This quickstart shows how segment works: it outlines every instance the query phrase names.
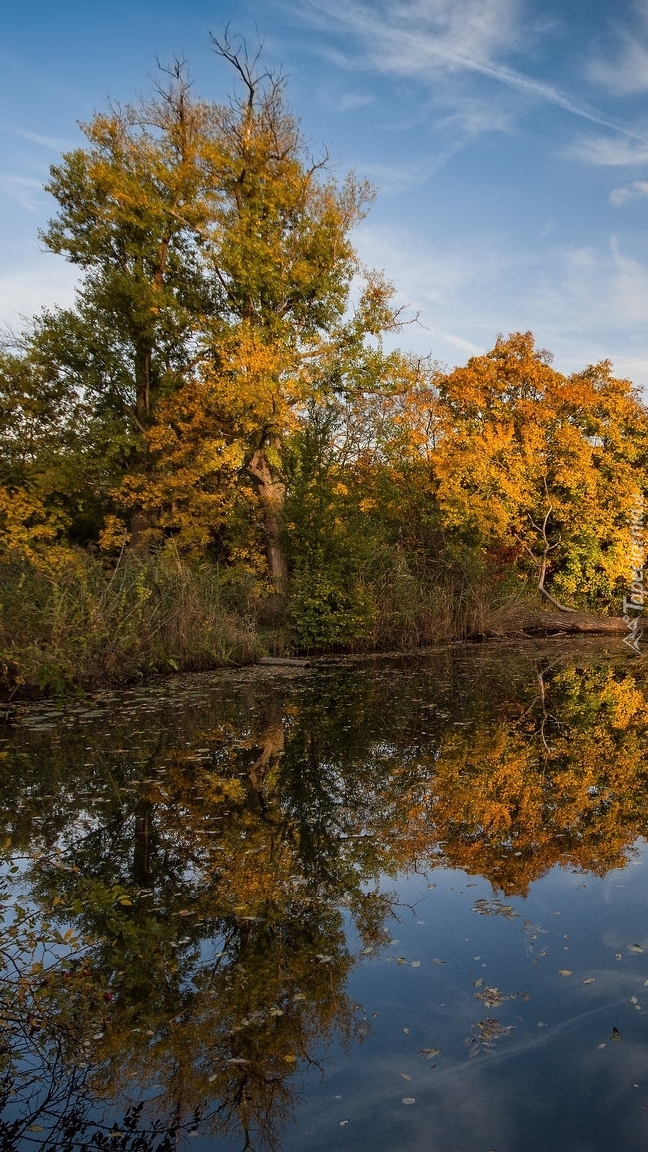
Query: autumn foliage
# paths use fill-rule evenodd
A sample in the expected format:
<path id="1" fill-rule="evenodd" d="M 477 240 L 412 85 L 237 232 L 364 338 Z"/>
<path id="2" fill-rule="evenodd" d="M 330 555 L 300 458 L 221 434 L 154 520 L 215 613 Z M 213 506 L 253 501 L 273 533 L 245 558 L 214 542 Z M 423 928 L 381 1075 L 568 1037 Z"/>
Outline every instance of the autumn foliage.
<path id="1" fill-rule="evenodd" d="M 182 64 L 171 66 L 150 98 L 98 114 L 84 128 L 86 144 L 64 155 L 46 185 L 58 207 L 42 240 L 81 270 L 75 306 L 44 312 L 0 351 L 0 563 L 19 580 L 27 569 L 52 582 L 93 562 L 109 584 L 117 566 L 169 556 L 190 572 L 209 566 L 222 585 L 225 606 L 274 629 L 272 643 L 281 648 L 409 644 L 484 631 L 484 617 L 543 592 L 563 604 L 617 614 L 632 573 L 630 515 L 645 487 L 648 424 L 644 407 L 629 381 L 615 379 L 607 361 L 566 377 L 526 332 L 498 338 L 492 350 L 449 372 L 391 347 L 405 319 L 384 276 L 363 268 L 353 246 L 353 230 L 371 201 L 372 189 L 352 176 L 339 183 L 328 173 L 326 157 L 313 158 L 285 101 L 284 82 L 227 39 L 213 42 L 217 55 L 233 69 L 236 87 L 228 103 L 197 100 Z M 17 652 L 37 642 L 34 630 L 19 637 L 5 618 L 3 646 Z"/>

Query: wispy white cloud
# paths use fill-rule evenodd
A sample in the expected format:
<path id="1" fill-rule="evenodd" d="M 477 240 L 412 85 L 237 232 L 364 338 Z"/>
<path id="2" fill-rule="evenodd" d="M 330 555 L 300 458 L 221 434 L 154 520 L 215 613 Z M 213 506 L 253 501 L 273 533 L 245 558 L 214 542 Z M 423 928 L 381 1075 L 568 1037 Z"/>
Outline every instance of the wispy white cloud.
<path id="1" fill-rule="evenodd" d="M 597 136 L 582 137 L 563 150 L 563 154 L 586 163 L 603 167 L 628 167 L 645 165 L 648 160 L 648 139 L 642 142 L 610 136 Z"/>
<path id="2" fill-rule="evenodd" d="M 5 174 L 0 173 L 0 195 L 10 197 L 18 202 L 22 208 L 31 211 L 36 211 L 42 201 L 43 188 L 42 181 L 17 175 Z"/>
<path id="3" fill-rule="evenodd" d="M 494 101 L 487 102 L 468 95 L 462 95 L 460 105 L 447 115 L 438 117 L 437 124 L 439 128 L 450 128 L 470 137 L 474 137 L 488 131 L 497 131 L 503 133 L 512 133 L 515 127 L 515 115 L 510 107 L 499 105 Z"/>
<path id="4" fill-rule="evenodd" d="M 613 45 L 612 50 L 604 55 L 600 54 L 592 57 L 587 68 L 587 73 L 590 80 L 601 85 L 614 95 L 622 96 L 635 94 L 648 90 L 648 4 L 636 2 L 630 14 L 632 27 L 621 27 L 617 25 L 612 41 Z"/>
<path id="5" fill-rule="evenodd" d="M 502 307 L 503 296 L 507 295 L 506 287 L 522 278 L 531 281 L 537 273 L 535 254 L 511 250 L 510 246 L 487 238 L 477 241 L 474 236 L 449 244 L 427 241 L 406 226 L 378 226 L 366 221 L 357 231 L 358 248 L 363 261 L 369 266 L 384 268 L 398 287 L 398 303 L 410 305 L 411 314 L 418 313 L 420 324 L 408 327 L 405 344 L 419 354 L 431 353 L 434 358 L 451 365 L 463 362 L 467 356 L 483 352 L 493 344 L 497 332 L 508 324 L 512 328 L 519 326 L 511 320 L 510 309 Z"/>
<path id="6" fill-rule="evenodd" d="M 16 263 L 0 269 L 0 328 L 7 326 L 20 329 L 23 318 L 34 315 L 44 307 L 69 306 L 73 304 L 75 287 L 79 280 L 78 270 L 70 265 L 51 260 L 51 256 L 32 251 L 32 254 L 22 254 Z"/>
<path id="7" fill-rule="evenodd" d="M 648 47 L 630 38 L 624 38 L 625 42 L 621 45 L 614 58 L 591 60 L 587 70 L 589 79 L 602 85 L 615 95 L 624 96 L 648 90 Z"/>
<path id="8" fill-rule="evenodd" d="M 321 95 L 322 100 L 332 112 L 342 113 L 369 106 L 374 102 L 375 98 L 372 94 L 364 93 L 346 92 L 333 95 L 324 91 Z"/>
<path id="9" fill-rule="evenodd" d="M 420 315 L 421 327 L 410 326 L 401 341 L 419 354 L 428 354 L 449 365 L 465 362 L 467 356 L 490 349 L 498 332 L 534 330 L 539 346 L 552 350 L 558 370 L 570 372 L 604 359 L 611 359 L 617 374 L 631 379 L 640 387 L 648 386 L 648 267 L 611 239 L 607 247 L 593 245 L 569 246 L 549 242 L 542 229 L 535 242 L 519 245 L 505 233 L 478 238 L 473 234 L 449 243 L 426 237 L 406 226 L 374 226 L 369 220 L 358 229 L 357 240 L 362 259 L 370 266 L 384 267 L 399 289 L 399 302 L 409 302 Z"/>
<path id="10" fill-rule="evenodd" d="M 38 145 L 57 152 L 58 153 L 72 146 L 71 142 L 62 138 L 45 135 L 11 124 L 4 122 L 0 122 L 0 130 Z"/>
<path id="11" fill-rule="evenodd" d="M 422 187 L 435 172 L 439 170 L 458 149 L 459 145 L 438 150 L 433 154 L 397 162 L 379 162 L 375 161 L 359 162 L 357 166 L 359 172 L 377 188 L 381 197 L 395 195 Z"/>
<path id="12" fill-rule="evenodd" d="M 648 196 L 648 181 L 643 181 L 637 180 L 628 185 L 613 189 L 609 196 L 610 203 L 617 207 L 621 207 L 631 200 L 643 197 Z"/>
<path id="13" fill-rule="evenodd" d="M 525 96 L 531 101 L 554 105 L 577 117 L 610 129 L 628 138 L 648 143 L 648 138 L 550 83 L 513 68 L 501 58 L 513 48 L 520 24 L 517 0 L 403 0 L 399 3 L 368 5 L 358 0 L 310 0 L 304 11 L 323 26 L 344 28 L 355 36 L 362 48 L 364 66 L 386 74 L 413 77 L 437 87 L 440 76 L 481 75 Z"/>
<path id="14" fill-rule="evenodd" d="M 402 0 L 389 4 L 380 2 L 369 5 L 360 0 L 307 0 L 302 13 L 325 29 L 346 27 L 365 44 L 370 57 L 379 57 L 382 48 L 394 48 L 395 54 L 389 53 L 380 61 L 385 70 L 400 71 L 405 63 L 418 70 L 432 66 L 462 69 L 466 60 L 486 64 L 492 59 L 495 50 L 513 43 L 517 29 L 517 0 Z"/>
<path id="15" fill-rule="evenodd" d="M 629 329 L 637 325 L 645 326 L 648 322 L 648 269 L 638 260 L 621 252 L 615 238 L 611 243 L 611 251 L 613 266 L 611 285 L 615 307 L 614 317 L 618 327 L 624 326 Z"/>

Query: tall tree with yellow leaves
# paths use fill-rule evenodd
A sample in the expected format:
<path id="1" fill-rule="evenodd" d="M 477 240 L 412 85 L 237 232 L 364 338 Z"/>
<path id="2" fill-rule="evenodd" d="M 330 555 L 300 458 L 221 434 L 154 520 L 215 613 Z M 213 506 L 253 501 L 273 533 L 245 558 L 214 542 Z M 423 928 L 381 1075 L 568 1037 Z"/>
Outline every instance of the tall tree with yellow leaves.
<path id="1" fill-rule="evenodd" d="M 283 77 L 270 72 L 227 36 L 213 41 L 216 53 L 234 70 L 238 89 L 227 104 L 196 102 L 180 63 L 171 70 L 171 83 L 152 100 L 97 116 L 85 129 L 90 147 L 67 154 L 53 170 L 49 188 L 61 206 L 44 237 L 48 246 L 85 270 L 77 308 L 103 337 L 93 364 L 102 363 L 96 388 L 101 404 L 121 408 L 132 443 L 123 481 L 113 497 L 126 512 L 132 546 L 173 536 L 179 546 L 202 550 L 217 537 L 237 500 L 250 505 L 265 552 L 268 573 L 277 591 L 285 589 L 288 574 L 282 535 L 285 483 L 282 460 L 285 438 L 298 426 L 307 402 L 347 389 L 388 387 L 389 368 L 375 345 L 384 331 L 399 325 L 389 286 L 379 275 L 369 275 L 353 306 L 350 284 L 363 272 L 349 237 L 371 198 L 371 188 L 350 176 L 340 185 L 326 173 L 327 162 L 310 159 L 297 123 L 285 106 Z M 113 520 L 104 540 L 115 539 Z"/>

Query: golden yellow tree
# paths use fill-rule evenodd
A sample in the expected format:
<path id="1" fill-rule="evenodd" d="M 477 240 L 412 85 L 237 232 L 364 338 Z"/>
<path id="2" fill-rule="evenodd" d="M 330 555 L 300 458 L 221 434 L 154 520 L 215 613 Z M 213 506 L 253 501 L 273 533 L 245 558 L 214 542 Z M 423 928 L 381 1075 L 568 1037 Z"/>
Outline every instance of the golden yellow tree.
<path id="1" fill-rule="evenodd" d="M 618 587 L 631 578 L 630 516 L 642 492 L 648 432 L 647 412 L 629 382 L 613 378 L 608 361 L 566 378 L 551 366 L 549 354 L 536 350 L 531 332 L 499 339 L 492 351 L 437 379 L 438 398 L 434 404 L 434 444 L 428 458 L 444 528 L 462 535 L 482 548 L 517 558 L 521 569 L 534 568 L 541 591 L 551 575 L 556 593 L 584 603 L 589 597 L 608 604 Z"/>
<path id="2" fill-rule="evenodd" d="M 194 362 L 177 388 L 166 389 L 144 434 L 149 465 L 128 474 L 117 496 L 122 503 L 145 512 L 153 536 L 174 535 L 180 546 L 202 547 L 217 536 L 235 499 L 255 508 L 269 575 L 277 590 L 285 590 L 288 572 L 282 537 L 285 488 L 283 457 L 287 437 L 298 427 L 308 405 L 349 390 L 390 388 L 393 364 L 378 348 L 382 332 L 399 326 L 399 313 L 391 304 L 392 287 L 377 274 L 369 274 L 354 304 L 351 297 L 351 283 L 362 271 L 349 235 L 371 199 L 371 188 L 349 176 L 341 186 L 326 174 L 326 160 L 311 161 L 296 123 L 284 104 L 284 78 L 260 71 L 256 62 L 224 40 L 215 47 L 235 70 L 241 90 L 228 106 L 213 106 L 203 153 L 213 180 L 213 195 L 204 221 L 191 225 L 200 243 L 203 268 L 212 287 L 215 304 L 211 314 L 199 317 Z"/>

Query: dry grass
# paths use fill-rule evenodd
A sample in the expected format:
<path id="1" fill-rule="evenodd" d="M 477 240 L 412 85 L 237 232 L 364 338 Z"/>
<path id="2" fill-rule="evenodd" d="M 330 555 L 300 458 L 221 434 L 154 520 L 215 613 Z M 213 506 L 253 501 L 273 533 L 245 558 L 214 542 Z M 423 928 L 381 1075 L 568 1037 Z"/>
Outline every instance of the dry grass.
<path id="1" fill-rule="evenodd" d="M 124 682 L 155 673 L 202 669 L 253 662 L 266 651 L 281 655 L 299 650 L 298 627 L 291 632 L 285 602 L 260 594 L 254 583 L 229 571 L 221 575 L 212 564 L 189 565 L 169 551 L 144 560 L 130 557 L 111 571 L 87 552 L 70 552 L 69 562 L 57 571 L 39 571 L 24 564 L 2 564 L 0 611 L 0 689 L 6 693 L 36 691 L 60 692 L 105 682 Z M 450 565 L 431 573 L 411 557 L 392 553 L 368 572 L 359 594 L 367 607 L 366 624 L 361 635 L 345 636 L 343 618 L 339 636 L 317 651 L 404 651 L 456 640 L 520 633 L 537 603 L 535 596 L 515 579 L 494 581 L 483 571 L 469 572 Z"/>
<path id="2" fill-rule="evenodd" d="M 0 676 L 5 692 L 31 688 L 60 691 L 75 685 L 88 686 L 101 681 L 126 681 L 145 674 L 184 669 L 198 669 L 249 662 L 262 652 L 253 619 L 224 606 L 221 583 L 215 570 L 210 566 L 192 567 L 168 555 L 144 561 L 131 558 L 109 573 L 100 562 L 80 552 L 71 555 L 69 563 L 57 572 L 40 572 L 23 565 L 3 565 L 0 610 Z"/>

